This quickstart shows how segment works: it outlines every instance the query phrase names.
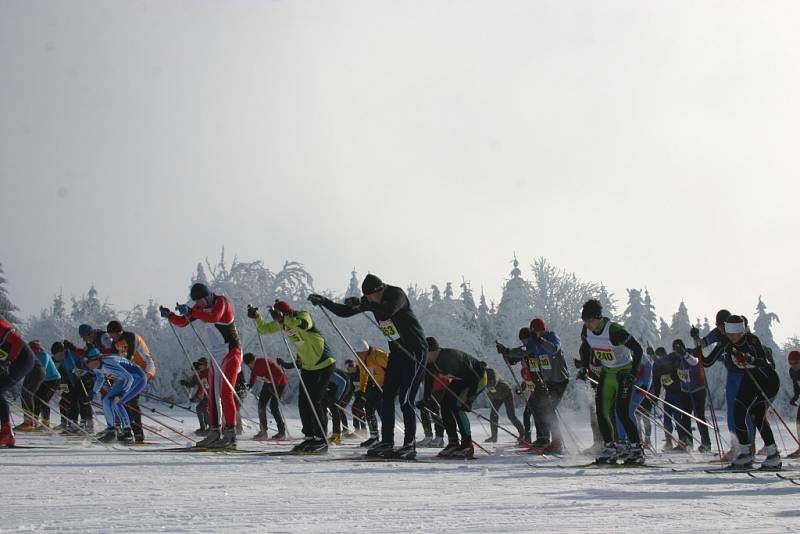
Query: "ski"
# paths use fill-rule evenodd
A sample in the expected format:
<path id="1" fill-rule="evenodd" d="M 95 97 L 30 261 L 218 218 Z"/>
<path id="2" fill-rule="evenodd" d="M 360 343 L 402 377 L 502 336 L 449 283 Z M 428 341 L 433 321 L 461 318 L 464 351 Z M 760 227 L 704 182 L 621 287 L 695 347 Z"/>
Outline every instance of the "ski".
<path id="1" fill-rule="evenodd" d="M 5 445 L 0 447 L 0 449 L 6 449 L 10 450 L 21 449 L 19 450 L 26 449 L 24 450 L 31 449 L 39 449 L 66 450 L 70 448 L 66 447 L 55 446 L 39 445 L 13 445 L 11 446 Z"/>
<path id="2" fill-rule="evenodd" d="M 327 454 L 327 450 L 325 451 L 295 451 L 290 450 L 286 451 L 264 451 L 260 452 L 261 455 L 268 456 L 322 456 Z"/>
<path id="3" fill-rule="evenodd" d="M 238 453 L 245 454 L 263 454 L 265 451 L 260 451 L 232 448 L 217 448 L 195 447 L 173 447 L 171 448 L 147 449 L 140 449 L 132 448 L 126 450 L 131 450 L 137 452 L 152 453 L 150 452 L 182 453 L 199 453 L 203 452 L 218 453 L 229 453 L 234 454 Z"/>
<path id="4" fill-rule="evenodd" d="M 796 485 L 800 486 L 800 477 L 791 477 L 785 476 L 778 472 L 774 473 L 778 478 L 783 480 L 788 481 L 793 484 Z"/>
<path id="5" fill-rule="evenodd" d="M 787 468 L 768 468 L 754 467 L 742 468 L 720 467 L 722 468 L 704 469 L 704 473 L 710 474 L 729 473 L 767 473 L 785 471 L 792 471 L 797 469 Z"/>
<path id="6" fill-rule="evenodd" d="M 666 468 L 668 466 L 663 466 L 648 464 L 600 464 L 593 462 L 582 464 L 567 465 L 563 464 L 539 464 L 528 462 L 525 463 L 531 467 L 538 468 L 576 469 L 614 469 L 637 468 L 660 469 Z"/>

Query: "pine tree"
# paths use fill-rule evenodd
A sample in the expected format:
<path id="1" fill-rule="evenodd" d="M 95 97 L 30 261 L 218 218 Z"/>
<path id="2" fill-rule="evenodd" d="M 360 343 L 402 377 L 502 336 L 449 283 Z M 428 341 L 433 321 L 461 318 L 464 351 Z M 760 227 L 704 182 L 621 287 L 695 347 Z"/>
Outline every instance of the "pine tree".
<path id="1" fill-rule="evenodd" d="M 689 332 L 691 328 L 691 321 L 689 317 L 688 311 L 683 301 L 681 301 L 677 312 L 672 317 L 672 322 L 670 326 L 671 337 L 670 346 L 672 340 L 679 339 L 683 340 L 685 344 L 689 337 Z"/>
<path id="2" fill-rule="evenodd" d="M 431 304 L 434 305 L 440 304 L 442 301 L 441 295 L 438 286 L 434 284 L 435 285 L 431 285 Z"/>
<path id="3" fill-rule="evenodd" d="M 444 301 L 452 301 L 453 299 L 454 294 L 451 282 L 447 282 L 446 285 L 443 295 L 444 297 Z"/>
<path id="4" fill-rule="evenodd" d="M 4 286 L 7 282 L 6 278 L 3 276 L 4 272 L 2 268 L 2 263 L 0 263 L 0 316 L 4 317 L 9 322 L 13 324 L 18 324 L 22 321 L 12 312 L 18 311 L 20 309 L 11 302 L 8 296 L 6 288 Z"/>
<path id="5" fill-rule="evenodd" d="M 663 318 L 659 316 L 659 330 L 660 340 L 661 344 L 658 346 L 662 346 L 668 350 L 668 353 L 671 349 L 671 345 L 674 338 L 671 330 L 669 326 Z"/>
<path id="6" fill-rule="evenodd" d="M 480 303 L 477 310 L 479 331 L 483 342 L 485 345 L 490 346 L 494 343 L 496 335 L 493 323 L 493 318 L 490 310 L 487 304 L 483 288 L 482 286 L 481 290 Z"/>
<path id="7" fill-rule="evenodd" d="M 528 282 L 522 278 L 518 260 L 515 255 L 512 262 L 513 266 L 510 279 L 505 283 L 500 302 L 497 309 L 496 324 L 498 336 L 507 344 L 517 342 L 519 328 L 528 325 L 533 316 L 531 288 Z"/>
<path id="8" fill-rule="evenodd" d="M 756 311 L 756 315 L 753 327 L 753 332 L 760 340 L 764 347 L 768 347 L 773 350 L 775 356 L 778 355 L 779 349 L 773 337 L 771 330 L 771 325 L 773 321 L 780 322 L 779 318 L 775 313 L 767 312 L 767 307 L 759 295 Z"/>
<path id="9" fill-rule="evenodd" d="M 460 286 L 462 290 L 460 295 L 460 299 L 464 305 L 466 309 L 472 312 L 477 312 L 477 308 L 474 300 L 472 291 L 468 282 L 467 282 L 462 275 L 462 283 Z"/>
<path id="10" fill-rule="evenodd" d="M 701 337 L 706 335 L 710 333 L 711 329 L 710 323 L 708 317 L 704 317 L 702 328 L 700 328 L 700 333 Z"/>
<path id="11" fill-rule="evenodd" d="M 649 298 L 649 294 L 645 293 L 645 298 L 643 301 L 641 290 L 635 289 L 627 289 L 628 295 L 628 304 L 623 314 L 623 323 L 626 330 L 633 336 L 644 346 L 658 347 L 661 336 L 656 326 L 656 319 L 653 307 Z"/>
<path id="12" fill-rule="evenodd" d="M 192 279 L 192 284 L 197 283 L 208 284 L 208 280 L 202 263 L 198 262 L 196 269 L 196 272 Z"/>
<path id="13" fill-rule="evenodd" d="M 359 281 L 357 276 L 357 272 L 354 268 L 351 273 L 351 277 L 350 281 L 349 286 L 345 294 L 345 298 L 355 297 L 360 298 L 362 295 Z"/>

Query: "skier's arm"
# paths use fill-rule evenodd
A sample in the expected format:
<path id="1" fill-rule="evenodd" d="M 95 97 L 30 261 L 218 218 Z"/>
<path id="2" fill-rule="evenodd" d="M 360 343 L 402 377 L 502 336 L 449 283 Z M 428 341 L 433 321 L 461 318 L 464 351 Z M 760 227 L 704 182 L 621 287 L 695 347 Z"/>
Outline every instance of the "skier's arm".
<path id="1" fill-rule="evenodd" d="M 392 291 L 387 289 L 384 293 L 382 302 L 377 303 L 371 302 L 362 298 L 361 309 L 365 311 L 372 311 L 391 317 L 408 305 L 407 297 L 400 291 Z"/>
<path id="2" fill-rule="evenodd" d="M 586 330 L 584 326 L 581 336 L 582 342 L 579 348 L 579 354 L 581 365 L 581 367 L 588 370 L 590 367 L 592 356 L 592 350 L 589 344 L 586 339 Z"/>
<path id="3" fill-rule="evenodd" d="M 343 304 L 333 302 L 329 299 L 324 299 L 320 305 L 324 307 L 336 315 L 344 318 L 351 317 L 358 314 L 362 311 L 360 307 L 353 307 Z"/>
<path id="4" fill-rule="evenodd" d="M 524 359 L 527 355 L 527 352 L 524 346 L 511 349 L 509 353 L 502 356 L 508 361 L 508 363 L 511 365 L 518 363 Z"/>
<path id="5" fill-rule="evenodd" d="M 191 316 L 200 320 L 206 323 L 216 323 L 221 321 L 226 311 L 229 304 L 227 299 L 218 296 L 209 311 L 207 311 L 199 305 L 196 305 L 191 312 Z"/>
<path id="6" fill-rule="evenodd" d="M 545 333 L 544 337 L 540 338 L 540 345 L 547 354 L 552 356 L 558 353 L 561 348 L 561 344 L 559 338 L 555 332 L 550 331 Z"/>
<path id="7" fill-rule="evenodd" d="M 279 332 L 281 328 L 280 324 L 274 321 L 265 321 L 260 315 L 256 315 L 254 319 L 254 323 L 259 334 L 263 335 L 267 335 L 272 334 Z"/>
<path id="8" fill-rule="evenodd" d="M 433 379 L 435 372 L 432 365 L 428 364 L 426 368 L 429 372 L 425 373 L 425 376 L 423 392 L 423 400 L 431 397 L 433 384 Z"/>
<path id="9" fill-rule="evenodd" d="M 188 325 L 192 321 L 188 317 L 181 315 L 175 314 L 174 312 L 170 312 L 170 315 L 168 316 L 168 320 L 172 325 L 183 328 Z"/>
<path id="10" fill-rule="evenodd" d="M 792 380 L 793 390 L 793 396 L 790 402 L 795 403 L 800 397 L 800 383 L 794 375 L 790 373 L 790 376 Z"/>
<path id="11" fill-rule="evenodd" d="M 303 311 L 297 313 L 296 316 L 288 316 L 284 317 L 283 321 L 284 325 L 290 328 L 298 328 L 302 330 L 309 330 L 313 326 L 313 322 L 309 313 L 307 312 Z"/>

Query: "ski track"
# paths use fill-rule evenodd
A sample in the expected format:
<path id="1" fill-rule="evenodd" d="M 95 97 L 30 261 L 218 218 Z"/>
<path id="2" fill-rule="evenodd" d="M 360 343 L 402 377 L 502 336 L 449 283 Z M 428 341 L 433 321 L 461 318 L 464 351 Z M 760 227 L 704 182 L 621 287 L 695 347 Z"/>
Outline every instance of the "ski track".
<path id="1" fill-rule="evenodd" d="M 164 453 L 117 450 L 42 434 L 18 434 L 18 444 L 68 446 L 68 450 L 24 449 L 0 451 L 0 477 L 3 497 L 0 501 L 0 532 L 230 532 L 253 530 L 260 532 L 538 532 L 684 532 L 758 529 L 760 533 L 800 531 L 800 512 L 796 505 L 800 488 L 769 473 L 755 473 L 755 479 L 739 473 L 707 474 L 701 471 L 711 465 L 697 456 L 672 456 L 674 465 L 663 455 L 647 457 L 649 462 L 667 469 L 538 469 L 525 462 L 570 465 L 588 461 L 586 457 L 548 458 L 511 453 L 509 443 L 499 445 L 495 455 L 468 462 L 455 460 L 432 463 L 370 463 L 325 460 L 360 453 L 355 440 L 333 448 L 326 457 L 278 457 L 209 453 Z M 566 416 L 582 442 L 591 442 L 583 413 Z M 239 448 L 253 450 L 283 450 L 291 445 L 264 444 L 242 439 Z M 478 421 L 473 422 L 476 442 L 487 436 Z M 418 449 L 420 458 L 435 456 L 437 449 Z M 299 436 L 297 416 L 290 419 L 292 436 Z M 166 446 L 175 446 L 162 438 L 150 437 Z M 785 466 L 800 466 L 798 461 L 785 462 Z M 243 437 L 254 434 L 251 425 Z"/>

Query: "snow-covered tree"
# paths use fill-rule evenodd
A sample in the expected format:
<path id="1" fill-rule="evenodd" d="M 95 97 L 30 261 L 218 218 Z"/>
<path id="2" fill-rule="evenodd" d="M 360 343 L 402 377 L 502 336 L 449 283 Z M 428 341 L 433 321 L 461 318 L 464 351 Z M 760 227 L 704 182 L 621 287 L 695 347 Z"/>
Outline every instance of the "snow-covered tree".
<path id="1" fill-rule="evenodd" d="M 477 308 L 473 297 L 473 293 L 469 283 L 462 276 L 462 283 L 460 286 L 462 290 L 460 295 L 460 299 L 467 310 L 471 312 L 477 312 Z"/>
<path id="2" fill-rule="evenodd" d="M 442 301 L 441 294 L 439 289 L 437 285 L 433 284 L 435 285 L 431 285 L 431 304 L 434 305 L 440 304 Z"/>
<path id="3" fill-rule="evenodd" d="M 659 324 L 660 346 L 662 346 L 669 351 L 671 350 L 671 345 L 674 338 L 671 330 L 669 326 L 663 318 L 664 317 L 659 317 Z M 652 347 L 655 349 L 656 347 Z"/>
<path id="4" fill-rule="evenodd" d="M 9 323 L 17 324 L 21 322 L 19 318 L 13 313 L 19 310 L 19 308 L 11 302 L 8 296 L 7 290 L 5 286 L 7 283 L 2 267 L 2 263 L 0 263 L 0 316 L 4 317 Z"/>
<path id="5" fill-rule="evenodd" d="M 72 308 L 70 316 L 74 323 L 85 323 L 100 328 L 104 328 L 107 322 L 115 318 L 116 313 L 107 301 L 101 302 L 98 297 L 98 290 L 92 285 L 84 296 L 78 298 L 72 297 Z"/>
<path id="6" fill-rule="evenodd" d="M 636 338 L 644 346 L 650 346 L 655 347 L 659 346 L 661 336 L 656 325 L 656 318 L 652 304 L 650 300 L 649 293 L 645 293 L 645 299 L 642 298 L 642 291 L 638 289 L 627 289 L 628 295 L 628 303 L 622 317 L 624 326 L 628 332 Z"/>
<path id="7" fill-rule="evenodd" d="M 531 287 L 528 282 L 522 278 L 522 272 L 519 268 L 519 263 L 515 255 L 512 262 L 513 268 L 510 273 L 511 277 L 507 281 L 504 286 L 500 302 L 497 309 L 496 322 L 498 337 L 507 344 L 516 342 L 518 338 L 518 332 L 521 327 L 528 325 L 533 316 Z"/>
<path id="8" fill-rule="evenodd" d="M 683 340 L 688 346 L 689 334 L 691 327 L 691 321 L 685 303 L 681 300 L 678 310 L 672 317 L 672 321 L 670 327 L 671 336 L 670 347 L 672 340 L 679 339 Z"/>
<path id="9" fill-rule="evenodd" d="M 776 354 L 780 351 L 773 337 L 771 330 L 771 326 L 773 322 L 780 322 L 778 315 L 771 312 L 767 312 L 767 307 L 759 295 L 756 310 L 756 314 L 754 322 L 752 326 L 753 333 L 758 336 L 763 346 L 772 349 Z"/>
<path id="10" fill-rule="evenodd" d="M 355 267 L 352 272 L 348 288 L 345 294 L 345 298 L 355 297 L 360 298 L 362 295 L 360 284 Z"/>
<path id="11" fill-rule="evenodd" d="M 453 299 L 454 294 L 451 282 L 447 282 L 446 285 L 443 295 L 443 300 L 448 301 L 452 301 Z"/>
<path id="12" fill-rule="evenodd" d="M 494 326 L 494 318 L 492 312 L 487 304 L 485 294 L 482 286 L 481 290 L 480 303 L 477 310 L 477 315 L 478 325 L 482 341 L 486 346 L 490 346 L 495 342 L 496 334 Z"/>

